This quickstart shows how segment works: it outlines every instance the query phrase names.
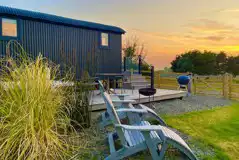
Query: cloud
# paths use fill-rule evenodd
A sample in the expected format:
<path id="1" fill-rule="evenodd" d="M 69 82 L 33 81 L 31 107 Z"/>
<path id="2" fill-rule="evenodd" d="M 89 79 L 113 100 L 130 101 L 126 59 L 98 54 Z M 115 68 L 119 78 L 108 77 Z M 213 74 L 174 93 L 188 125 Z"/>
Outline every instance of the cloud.
<path id="1" fill-rule="evenodd" d="M 146 49 L 148 47 L 149 52 L 156 53 L 160 51 L 166 52 L 168 54 L 172 54 L 182 52 L 186 50 L 195 49 L 195 48 L 205 50 L 203 49 L 217 51 L 223 50 L 231 52 L 235 52 L 238 48 L 234 47 L 223 47 L 226 46 L 231 46 L 238 45 L 239 37 L 239 29 L 232 25 L 229 25 L 221 22 L 205 19 L 199 19 L 190 22 L 192 23 L 187 24 L 187 29 L 182 32 L 173 32 L 147 31 L 142 29 L 134 28 L 128 29 L 129 33 L 133 33 L 133 35 L 138 35 L 139 39 L 145 42 Z"/>
<path id="2" fill-rule="evenodd" d="M 184 26 L 187 28 L 193 31 L 201 32 L 218 33 L 225 33 L 230 32 L 236 30 L 238 30 L 239 29 L 233 26 L 234 25 L 229 25 L 224 23 L 212 20 L 206 19 L 198 19 L 200 20 L 196 20 Z"/>
<path id="3" fill-rule="evenodd" d="M 188 29 L 181 32 L 170 32 L 152 31 L 144 30 L 140 28 L 129 28 L 126 36 L 131 35 L 136 35 L 140 41 L 144 41 L 147 49 L 147 62 L 154 64 L 158 68 L 162 68 L 165 66 L 169 66 L 169 64 L 175 56 L 177 54 L 187 51 L 195 49 L 204 50 L 209 50 L 218 52 L 223 50 L 232 54 L 236 55 L 239 51 L 238 40 L 239 42 L 239 29 L 231 25 L 226 24 L 216 21 L 205 19 L 200 19 L 187 25 Z"/>
<path id="4" fill-rule="evenodd" d="M 239 12 L 239 9 L 220 9 L 222 10 L 218 10 L 218 12 L 231 13 L 235 13 Z"/>
<path id="5" fill-rule="evenodd" d="M 217 41 L 221 41 L 225 39 L 225 37 L 219 36 L 208 36 L 203 38 L 206 40 Z"/>
<path id="6" fill-rule="evenodd" d="M 213 41 L 218 42 L 223 40 L 227 38 L 229 36 L 223 32 L 220 34 L 199 34 L 196 32 L 177 33 L 172 33 L 154 32 L 149 32 L 134 28 L 135 29 L 131 29 L 138 35 L 143 35 L 143 37 L 150 37 L 168 41 L 172 43 L 173 42 L 179 44 L 189 44 L 197 42 L 202 41 L 204 42 L 205 40 L 209 41 Z"/>
<path id="7" fill-rule="evenodd" d="M 135 34 L 136 35 L 141 35 L 149 37 L 157 38 L 158 39 L 170 41 L 175 42 L 177 42 L 175 41 L 179 42 L 183 40 L 190 40 L 195 37 L 193 37 L 193 36 L 187 33 L 171 33 L 159 32 L 155 32 L 145 31 L 140 29 L 134 28 L 130 29 L 129 29 L 131 33 Z"/>

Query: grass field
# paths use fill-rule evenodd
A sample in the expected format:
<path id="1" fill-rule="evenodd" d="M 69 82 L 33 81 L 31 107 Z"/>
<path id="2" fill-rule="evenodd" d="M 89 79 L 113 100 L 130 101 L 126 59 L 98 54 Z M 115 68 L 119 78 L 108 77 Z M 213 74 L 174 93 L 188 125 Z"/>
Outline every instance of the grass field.
<path id="1" fill-rule="evenodd" d="M 164 117 L 169 126 L 171 126 L 186 134 L 190 136 L 194 139 L 195 143 L 201 143 L 205 149 L 212 148 L 214 153 L 209 156 L 207 155 L 202 155 L 199 159 L 230 159 L 234 160 L 239 159 L 239 104 L 234 104 L 234 105 L 226 107 L 210 110 L 198 112 L 194 112 L 176 116 L 168 116 Z"/>

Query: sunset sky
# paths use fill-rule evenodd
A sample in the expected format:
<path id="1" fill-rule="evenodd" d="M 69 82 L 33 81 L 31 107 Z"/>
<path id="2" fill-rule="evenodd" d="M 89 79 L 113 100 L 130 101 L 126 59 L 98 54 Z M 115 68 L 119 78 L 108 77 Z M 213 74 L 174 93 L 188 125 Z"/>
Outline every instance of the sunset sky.
<path id="1" fill-rule="evenodd" d="M 153 64 L 158 68 L 162 68 L 170 65 L 170 63 L 175 57 L 175 55 L 191 49 L 209 50 L 216 51 L 225 51 L 232 55 L 237 55 L 239 52 L 239 0 L 10 0 L 0 0 L 0 5 L 49 13 L 72 18 L 102 23 L 121 27 L 127 31 L 123 38 L 123 40 L 127 37 L 137 36 L 141 44 L 144 43 L 147 51 L 147 58 L 148 62 Z"/>

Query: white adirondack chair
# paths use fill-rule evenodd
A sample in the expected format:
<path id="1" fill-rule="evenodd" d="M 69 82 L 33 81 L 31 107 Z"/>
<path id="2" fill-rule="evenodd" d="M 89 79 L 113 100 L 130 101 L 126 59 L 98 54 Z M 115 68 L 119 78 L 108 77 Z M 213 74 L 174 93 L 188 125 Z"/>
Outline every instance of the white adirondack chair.
<path id="1" fill-rule="evenodd" d="M 157 115 L 154 111 L 146 106 L 139 104 L 140 109 L 135 110 L 135 109 L 132 104 L 135 101 L 133 100 L 125 100 L 124 96 L 129 96 L 126 94 L 117 94 L 113 95 L 118 97 L 118 99 L 116 100 L 112 100 L 113 103 L 117 110 L 118 109 L 122 109 L 118 111 L 118 116 L 121 120 L 122 119 L 126 118 L 126 113 L 122 111 L 125 111 L 124 108 L 131 109 L 135 111 L 135 112 L 138 111 L 141 115 L 137 117 L 137 119 L 136 121 L 139 121 L 139 119 L 144 119 L 145 117 L 152 118 L 158 121 L 161 125 L 166 126 L 166 124 L 161 117 Z M 101 114 L 101 118 L 100 127 L 102 128 L 111 124 L 112 124 L 112 121 L 109 114 L 108 113 L 108 107 L 106 111 Z M 102 85 L 101 81 L 98 81 L 99 85 L 99 88 L 101 92 L 102 97 L 104 93 L 105 92 L 103 84 Z M 130 119 L 131 123 L 135 123 L 135 120 L 134 119 Z M 129 112 L 128 114 L 130 114 Z M 132 117 L 131 115 L 130 117 Z M 104 100 L 105 102 L 105 99 Z"/>
<path id="2" fill-rule="evenodd" d="M 189 147 L 182 138 L 170 129 L 164 126 L 158 125 L 150 125 L 150 123 L 146 121 L 140 121 L 134 125 L 122 125 L 120 120 L 118 116 L 118 112 L 122 112 L 129 113 L 128 116 L 132 116 L 137 115 L 134 117 L 129 117 L 129 119 L 133 119 L 137 121 L 138 115 L 144 112 L 138 109 L 123 109 L 115 110 L 114 106 L 110 97 L 105 91 L 103 95 L 107 107 L 107 111 L 109 115 L 112 120 L 116 130 L 116 133 L 112 132 L 108 134 L 108 139 L 110 150 L 110 155 L 104 159 L 107 160 L 113 160 L 122 159 L 130 156 L 144 150 L 149 150 L 153 160 L 159 160 L 163 159 L 169 144 L 178 149 L 186 155 L 189 159 L 193 160 L 197 160 L 197 158 Z M 122 147 L 118 150 L 115 149 L 114 139 L 120 139 L 121 145 Z"/>

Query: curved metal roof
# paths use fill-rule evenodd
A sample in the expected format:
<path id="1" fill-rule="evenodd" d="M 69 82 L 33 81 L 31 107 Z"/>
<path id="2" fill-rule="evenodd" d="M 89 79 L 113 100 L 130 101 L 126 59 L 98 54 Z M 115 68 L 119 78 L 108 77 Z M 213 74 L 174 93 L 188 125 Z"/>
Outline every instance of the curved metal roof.
<path id="1" fill-rule="evenodd" d="M 124 30 L 118 27 L 114 26 L 107 25 L 91 22 L 90 22 L 68 18 L 63 17 L 54 15 L 32 11 L 30 11 L 19 9 L 9 7 L 1 6 L 0 7 L 0 15 L 8 15 L 20 17 L 26 19 L 32 19 L 45 22 L 59 24 L 64 25 L 77 27 L 91 29 L 95 30 L 108 31 L 121 34 L 124 34 L 125 32 Z"/>

